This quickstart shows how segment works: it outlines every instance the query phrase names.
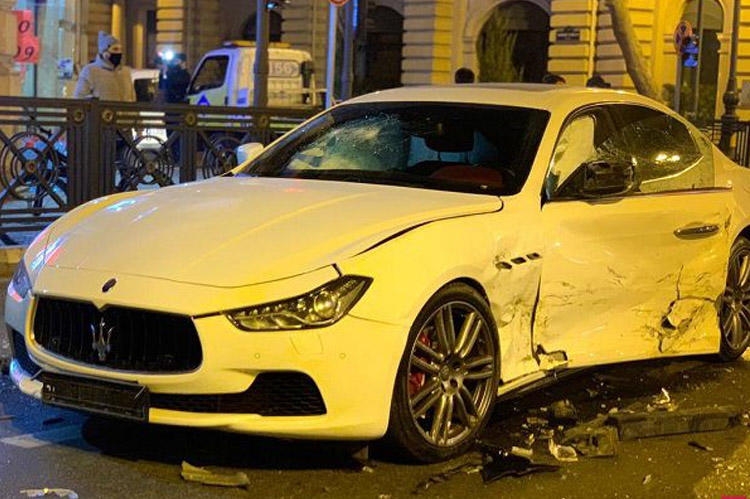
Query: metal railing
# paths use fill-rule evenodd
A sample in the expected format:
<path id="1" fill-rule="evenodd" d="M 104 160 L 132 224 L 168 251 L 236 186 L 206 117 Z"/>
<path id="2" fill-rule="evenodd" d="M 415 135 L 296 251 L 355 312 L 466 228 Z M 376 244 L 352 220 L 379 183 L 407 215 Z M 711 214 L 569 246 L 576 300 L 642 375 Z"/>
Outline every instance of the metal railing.
<path id="1" fill-rule="evenodd" d="M 729 155 L 734 161 L 743 166 L 750 167 L 750 121 L 740 121 L 736 123 L 733 138 L 733 146 Z M 711 124 L 701 130 L 707 134 L 711 141 L 718 146 L 720 141 L 721 136 L 722 124 L 720 120 L 716 120 Z"/>
<path id="2" fill-rule="evenodd" d="M 237 165 L 236 146 L 246 142 L 260 142 L 266 144 L 311 116 L 317 110 L 310 108 L 277 108 L 269 109 L 128 103 L 87 100 L 0 97 L 0 240 L 7 244 L 16 244 L 19 238 L 13 234 L 38 232 L 64 213 L 89 200 L 119 191 L 156 188 L 222 174 Z"/>

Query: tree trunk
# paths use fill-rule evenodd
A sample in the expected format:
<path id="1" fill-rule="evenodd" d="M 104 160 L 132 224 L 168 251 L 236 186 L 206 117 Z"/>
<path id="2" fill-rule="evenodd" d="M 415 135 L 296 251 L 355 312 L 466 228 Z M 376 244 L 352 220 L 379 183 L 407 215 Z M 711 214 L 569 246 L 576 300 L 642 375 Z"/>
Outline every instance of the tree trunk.
<path id="1" fill-rule="evenodd" d="M 644 57 L 631 20 L 626 0 L 604 0 L 605 5 L 609 11 L 612 19 L 612 26 L 615 37 L 620 47 L 624 57 L 628 73 L 633 81 L 638 92 L 659 101 L 660 97 L 649 70 L 644 61 Z"/>

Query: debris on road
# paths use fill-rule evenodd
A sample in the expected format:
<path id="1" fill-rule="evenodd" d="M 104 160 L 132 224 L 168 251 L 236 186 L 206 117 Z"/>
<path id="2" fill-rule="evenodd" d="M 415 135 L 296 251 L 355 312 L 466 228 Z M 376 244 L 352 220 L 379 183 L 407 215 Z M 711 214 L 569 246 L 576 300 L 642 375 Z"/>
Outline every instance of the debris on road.
<path id="1" fill-rule="evenodd" d="M 514 455 L 522 457 L 531 458 L 533 454 L 533 449 L 529 448 L 523 448 L 515 446 L 512 446 L 510 453 Z"/>
<path id="2" fill-rule="evenodd" d="M 559 400 L 551 404 L 546 410 L 548 412 L 549 420 L 552 424 L 557 424 L 564 425 L 575 424 L 578 420 L 578 416 L 576 408 L 569 400 L 565 399 L 566 400 Z"/>
<path id="3" fill-rule="evenodd" d="M 704 445 L 696 441 L 690 441 L 689 440 L 688 445 L 704 451 L 709 451 L 709 452 L 714 450 L 712 447 Z"/>
<path id="4" fill-rule="evenodd" d="M 474 463 L 465 463 L 461 465 L 433 475 L 419 483 L 415 488 L 414 493 L 418 493 L 429 488 L 433 485 L 445 482 L 452 476 L 460 474 L 468 474 L 479 473 L 483 468 L 482 464 Z"/>
<path id="5" fill-rule="evenodd" d="M 652 475 L 650 474 L 648 474 L 643 478 L 642 483 L 644 485 L 646 485 L 650 483 L 652 479 Z"/>
<path id="6" fill-rule="evenodd" d="M 561 466 L 555 465 L 532 462 L 530 458 L 515 455 L 500 447 L 479 443 L 483 450 L 483 464 L 481 472 L 484 483 L 489 483 L 507 476 L 519 477 L 534 473 L 557 471 Z"/>
<path id="7" fill-rule="evenodd" d="M 231 474 L 221 474 L 212 472 L 204 468 L 195 466 L 183 461 L 182 466 L 181 476 L 184 480 L 198 482 L 207 485 L 212 485 L 230 487 L 244 487 L 248 486 L 250 482 L 248 476 L 243 472 L 238 472 Z"/>
<path id="8" fill-rule="evenodd" d="M 559 461 L 564 462 L 573 462 L 578 460 L 576 451 L 573 447 L 564 445 L 559 445 L 554 442 L 554 439 L 549 439 L 548 443 L 548 447 L 551 455 Z"/>
<path id="9" fill-rule="evenodd" d="M 604 426 L 606 416 L 602 416 L 592 421 L 569 429 L 564 432 L 561 443 L 572 447 L 580 454 L 585 457 L 614 457 L 617 453 L 619 442 L 618 433 L 617 429 L 611 426 Z"/>
<path id="10" fill-rule="evenodd" d="M 672 411 L 676 410 L 677 404 L 671 399 L 670 395 L 666 389 L 662 387 L 661 391 L 658 395 L 654 396 L 651 403 L 647 405 L 647 410 L 650 412 L 660 410 Z"/>
<path id="11" fill-rule="evenodd" d="M 20 490 L 20 493 L 26 495 L 26 497 L 35 497 L 56 496 L 62 498 L 73 499 L 77 499 L 79 498 L 78 494 L 74 491 L 70 489 L 62 488 L 45 488 L 39 489 L 26 489 Z"/>
<path id="12" fill-rule="evenodd" d="M 668 411 L 640 412 L 627 413 L 621 412 L 611 414 L 607 420 L 607 424 L 614 425 L 618 430 L 620 440 L 630 440 L 634 439 L 667 435 L 723 430 L 731 427 L 738 421 L 740 412 L 735 406 L 720 406 Z"/>

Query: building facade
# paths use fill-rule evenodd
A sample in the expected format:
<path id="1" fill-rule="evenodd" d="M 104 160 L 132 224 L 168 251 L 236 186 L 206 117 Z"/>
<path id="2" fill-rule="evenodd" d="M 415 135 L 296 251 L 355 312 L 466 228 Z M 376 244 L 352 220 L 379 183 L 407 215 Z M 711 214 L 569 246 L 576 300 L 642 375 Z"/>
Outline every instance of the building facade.
<path id="1" fill-rule="evenodd" d="M 604 0 L 349 0 L 356 5 L 357 41 L 355 49 L 355 93 L 401 85 L 450 83 L 457 68 L 470 67 L 481 81 L 539 81 L 546 71 L 562 75 L 569 84 L 582 85 L 596 72 L 617 88 L 634 89 Z M 35 95 L 62 96 L 64 84 L 56 83 L 55 63 L 71 56 L 78 67 L 96 55 L 96 31 L 112 31 L 125 45 L 127 62 L 135 67 L 151 66 L 157 52 L 169 49 L 186 53 L 192 67 L 203 53 L 228 39 L 254 38 L 256 0 L 78 0 L 16 1 L 0 0 L 0 23 L 10 23 L 13 8 L 35 8 L 42 31 L 43 62 L 36 70 Z M 648 70 L 664 101 L 695 117 L 717 117 L 724 111 L 720 100 L 726 87 L 729 66 L 733 0 L 627 0 L 629 16 Z M 322 86 L 326 63 L 329 3 L 322 0 L 294 0 L 272 12 L 271 38 L 311 52 L 316 63 L 318 84 Z M 674 42 L 675 28 L 684 19 L 700 29 L 700 70 L 684 66 Z M 0 32 L 0 94 L 19 87 L 18 80 L 23 68 L 9 62 L 15 49 L 6 28 Z M 738 82 L 750 81 L 750 25 L 742 23 L 739 35 Z M 742 0 L 741 19 L 750 19 L 750 0 Z M 750 118 L 750 112 L 740 108 L 742 118 Z M 29 95 L 29 83 L 25 81 L 22 88 Z"/>

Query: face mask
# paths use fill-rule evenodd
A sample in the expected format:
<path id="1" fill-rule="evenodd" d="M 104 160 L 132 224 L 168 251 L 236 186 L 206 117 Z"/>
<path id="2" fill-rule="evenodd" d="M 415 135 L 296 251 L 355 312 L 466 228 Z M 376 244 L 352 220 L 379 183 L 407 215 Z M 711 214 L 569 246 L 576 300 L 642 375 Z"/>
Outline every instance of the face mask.
<path id="1" fill-rule="evenodd" d="M 109 56 L 109 60 L 116 68 L 121 62 L 122 58 L 122 54 L 116 54 L 110 53 Z"/>

